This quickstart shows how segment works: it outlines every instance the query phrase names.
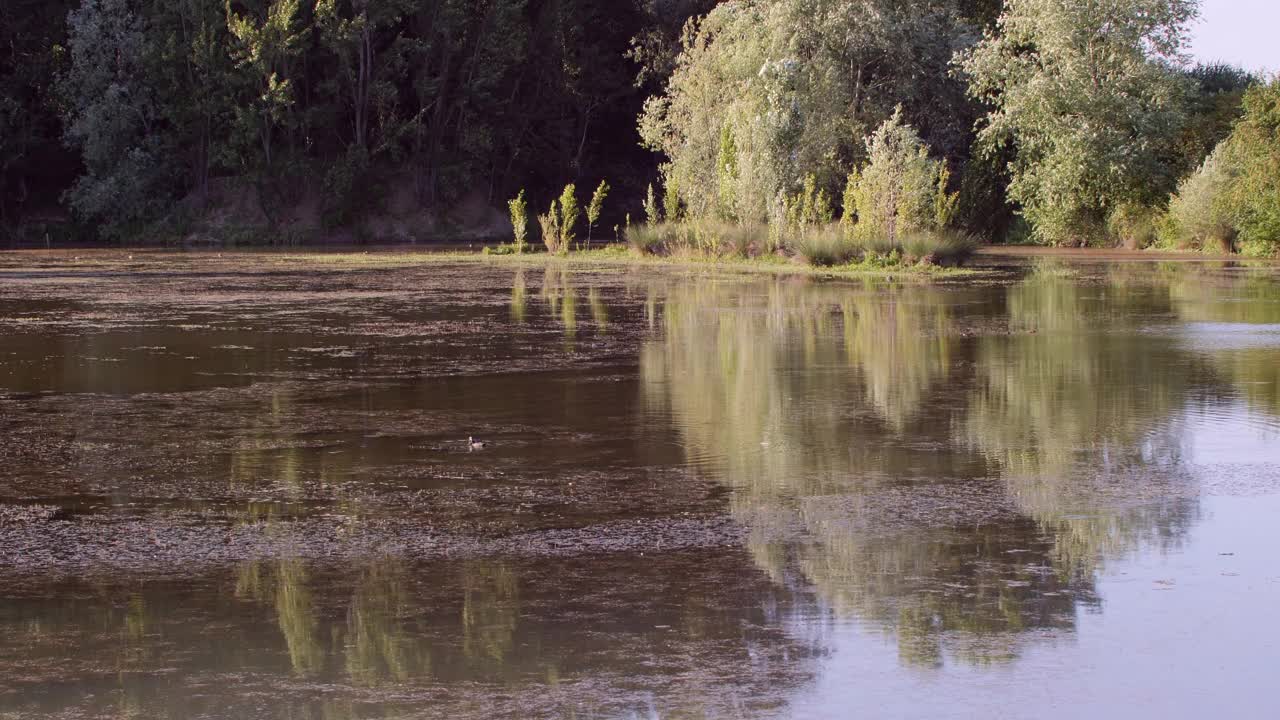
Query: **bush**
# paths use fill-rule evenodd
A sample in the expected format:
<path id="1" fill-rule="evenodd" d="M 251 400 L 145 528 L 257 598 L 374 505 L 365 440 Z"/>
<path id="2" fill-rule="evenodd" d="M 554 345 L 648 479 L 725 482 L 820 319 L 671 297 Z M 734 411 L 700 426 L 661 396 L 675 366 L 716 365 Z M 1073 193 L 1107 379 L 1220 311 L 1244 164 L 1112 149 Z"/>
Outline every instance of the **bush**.
<path id="1" fill-rule="evenodd" d="M 562 235 L 559 210 L 557 200 L 552 200 L 548 213 L 537 216 L 543 241 L 549 253 L 556 254 L 567 248 L 562 242 Z"/>
<path id="2" fill-rule="evenodd" d="M 587 210 L 588 228 L 588 243 L 590 243 L 593 229 L 599 220 L 603 208 L 603 204 L 610 190 L 608 183 L 604 180 L 601 180 L 593 195 Z"/>
<path id="3" fill-rule="evenodd" d="M 1129 249 L 1141 249 L 1157 243 L 1157 229 L 1160 213 L 1158 209 L 1135 203 L 1124 203 L 1113 209 L 1108 217 L 1107 224 L 1108 235 L 1120 245 Z"/>
<path id="4" fill-rule="evenodd" d="M 1236 233 L 1228 201 L 1228 193 L 1234 174 L 1227 156 L 1229 149 L 1223 144 L 1212 152 L 1197 171 L 1180 183 L 1176 194 L 1171 198 L 1168 209 L 1158 228 L 1158 244 L 1165 249 L 1206 249 L 1231 251 Z"/>
<path id="5" fill-rule="evenodd" d="M 645 200 L 643 206 L 646 218 L 646 223 L 650 225 L 655 225 L 662 222 L 662 216 L 656 198 L 652 182 L 648 186 Z"/>
<path id="6" fill-rule="evenodd" d="M 1229 137 L 1216 148 L 1194 174 L 1183 180 L 1170 202 L 1169 210 L 1161 224 L 1160 238 L 1163 245 L 1230 251 L 1236 246 L 1247 256 L 1273 256 L 1280 250 L 1280 76 L 1266 84 L 1253 87 L 1244 96 L 1244 114 Z"/>
<path id="7" fill-rule="evenodd" d="M 1238 180 L 1232 183 L 1228 197 L 1229 208 L 1239 234 L 1241 252 L 1247 255 L 1272 256 L 1280 252 L 1280 75 L 1276 75 L 1269 83 L 1251 88 L 1244 97 L 1244 115 L 1228 140 L 1231 158 Z"/>
<path id="8" fill-rule="evenodd" d="M 845 192 L 845 224 L 855 236 L 864 239 L 878 239 L 895 246 L 900 236 L 923 230 L 930 230 L 944 227 L 955 210 L 957 196 L 946 192 L 950 175 L 944 163 L 929 158 L 928 150 L 914 129 L 903 121 L 899 110 L 866 140 L 870 163 L 863 169 L 851 175 Z M 854 217 L 849 217 L 851 204 Z"/>
<path id="9" fill-rule="evenodd" d="M 560 211 L 559 218 L 559 252 L 567 252 L 575 239 L 575 229 L 580 213 L 576 195 L 576 186 L 571 183 L 565 187 L 559 200 L 559 207 Z"/>
<path id="10" fill-rule="evenodd" d="M 510 218 L 513 228 L 514 246 L 516 254 L 523 253 L 525 247 L 528 229 L 527 204 L 523 188 L 517 196 L 508 203 Z"/>

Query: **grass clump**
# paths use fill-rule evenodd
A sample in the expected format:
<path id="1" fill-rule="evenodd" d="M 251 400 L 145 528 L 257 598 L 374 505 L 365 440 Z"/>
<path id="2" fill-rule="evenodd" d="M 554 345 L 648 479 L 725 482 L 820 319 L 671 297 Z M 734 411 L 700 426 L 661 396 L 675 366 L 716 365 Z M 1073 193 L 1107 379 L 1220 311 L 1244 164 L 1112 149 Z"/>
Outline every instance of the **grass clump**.
<path id="1" fill-rule="evenodd" d="M 655 222 L 633 225 L 627 228 L 625 232 L 625 239 L 627 243 L 634 252 L 641 255 L 653 255 L 657 256 L 669 254 L 669 250 L 675 229 L 672 224 Z"/>
<path id="2" fill-rule="evenodd" d="M 954 229 L 945 228 L 931 231 L 919 231 L 907 234 L 904 238 L 899 251 L 908 263 L 917 262 L 924 265 L 961 266 L 975 253 L 981 241 L 971 233 Z"/>
<path id="3" fill-rule="evenodd" d="M 768 231 L 763 225 L 731 222 L 709 219 L 675 222 L 662 222 L 631 226 L 626 229 L 625 238 L 632 250 L 641 255 L 668 256 L 684 256 L 753 258 L 763 253 Z"/>
<path id="4" fill-rule="evenodd" d="M 827 225 L 808 229 L 797 234 L 790 244 L 790 248 L 798 258 L 807 264 L 816 267 L 830 267 L 848 264 L 863 257 L 865 251 L 856 245 L 838 225 Z"/>

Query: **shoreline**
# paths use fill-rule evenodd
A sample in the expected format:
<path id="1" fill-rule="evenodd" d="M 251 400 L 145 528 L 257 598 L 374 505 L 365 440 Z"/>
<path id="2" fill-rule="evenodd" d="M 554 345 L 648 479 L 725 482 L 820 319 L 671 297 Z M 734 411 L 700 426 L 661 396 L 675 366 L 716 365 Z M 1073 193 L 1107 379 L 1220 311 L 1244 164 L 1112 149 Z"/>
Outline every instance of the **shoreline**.
<path id="1" fill-rule="evenodd" d="M 1042 261 L 1075 265 L 1103 264 L 1128 265 L 1149 263 L 1222 264 L 1253 268 L 1280 268 L 1280 260 L 1249 258 L 1236 255 L 1167 252 L 1163 251 L 1023 246 L 981 246 L 964 267 L 880 265 L 860 262 L 843 266 L 811 266 L 795 260 L 774 256 L 739 258 L 638 255 L 626 245 L 610 244 L 553 256 L 540 248 L 520 254 L 497 254 L 488 251 L 495 245 L 457 242 L 434 245 L 408 245 L 216 248 L 103 247 L 85 248 L 25 248 L 0 250 L 0 275 L 34 269 L 42 262 L 58 267 L 110 265 L 116 267 L 131 261 L 137 269 L 155 269 L 171 259 L 203 257 L 253 257 L 278 265 L 308 264 L 336 268 L 390 268 L 456 264 L 474 264 L 513 268 L 570 267 L 583 270 L 639 268 L 682 271 L 717 271 L 736 274 L 809 277 L 835 279 L 912 279 L 927 280 L 988 278 L 1006 273 L 1013 267 L 1030 267 Z"/>

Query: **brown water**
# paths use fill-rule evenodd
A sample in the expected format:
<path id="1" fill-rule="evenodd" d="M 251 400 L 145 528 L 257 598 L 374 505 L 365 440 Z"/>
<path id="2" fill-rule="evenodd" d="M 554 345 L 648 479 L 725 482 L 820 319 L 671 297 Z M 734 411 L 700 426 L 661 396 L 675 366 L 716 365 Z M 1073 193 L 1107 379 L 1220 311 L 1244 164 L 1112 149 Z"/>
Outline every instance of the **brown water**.
<path id="1" fill-rule="evenodd" d="M 1279 655 L 1280 559 L 1280 286 L 1274 269 L 1191 263 L 998 267 L 985 277 L 927 281 L 834 281 L 693 271 L 409 262 L 392 255 L 342 262 L 298 256 L 85 252 L 0 254 L 0 718 L 585 718 L 1271 716 Z M 470 452 L 469 434 L 490 444 Z"/>

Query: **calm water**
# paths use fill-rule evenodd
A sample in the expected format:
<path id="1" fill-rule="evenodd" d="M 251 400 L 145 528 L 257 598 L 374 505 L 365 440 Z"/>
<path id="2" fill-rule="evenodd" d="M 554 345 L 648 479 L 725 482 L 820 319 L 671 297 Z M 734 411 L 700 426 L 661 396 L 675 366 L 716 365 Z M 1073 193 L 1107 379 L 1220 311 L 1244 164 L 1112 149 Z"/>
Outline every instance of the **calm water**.
<path id="1" fill-rule="evenodd" d="M 1003 268 L 983 278 L 928 282 L 828 281 L 675 271 L 339 262 L 278 255 L 0 254 L 0 718 L 415 718 L 1272 717 L 1280 634 L 1280 285 L 1274 268 L 1142 263 Z M 468 451 L 469 434 L 490 442 L 483 451 Z"/>

